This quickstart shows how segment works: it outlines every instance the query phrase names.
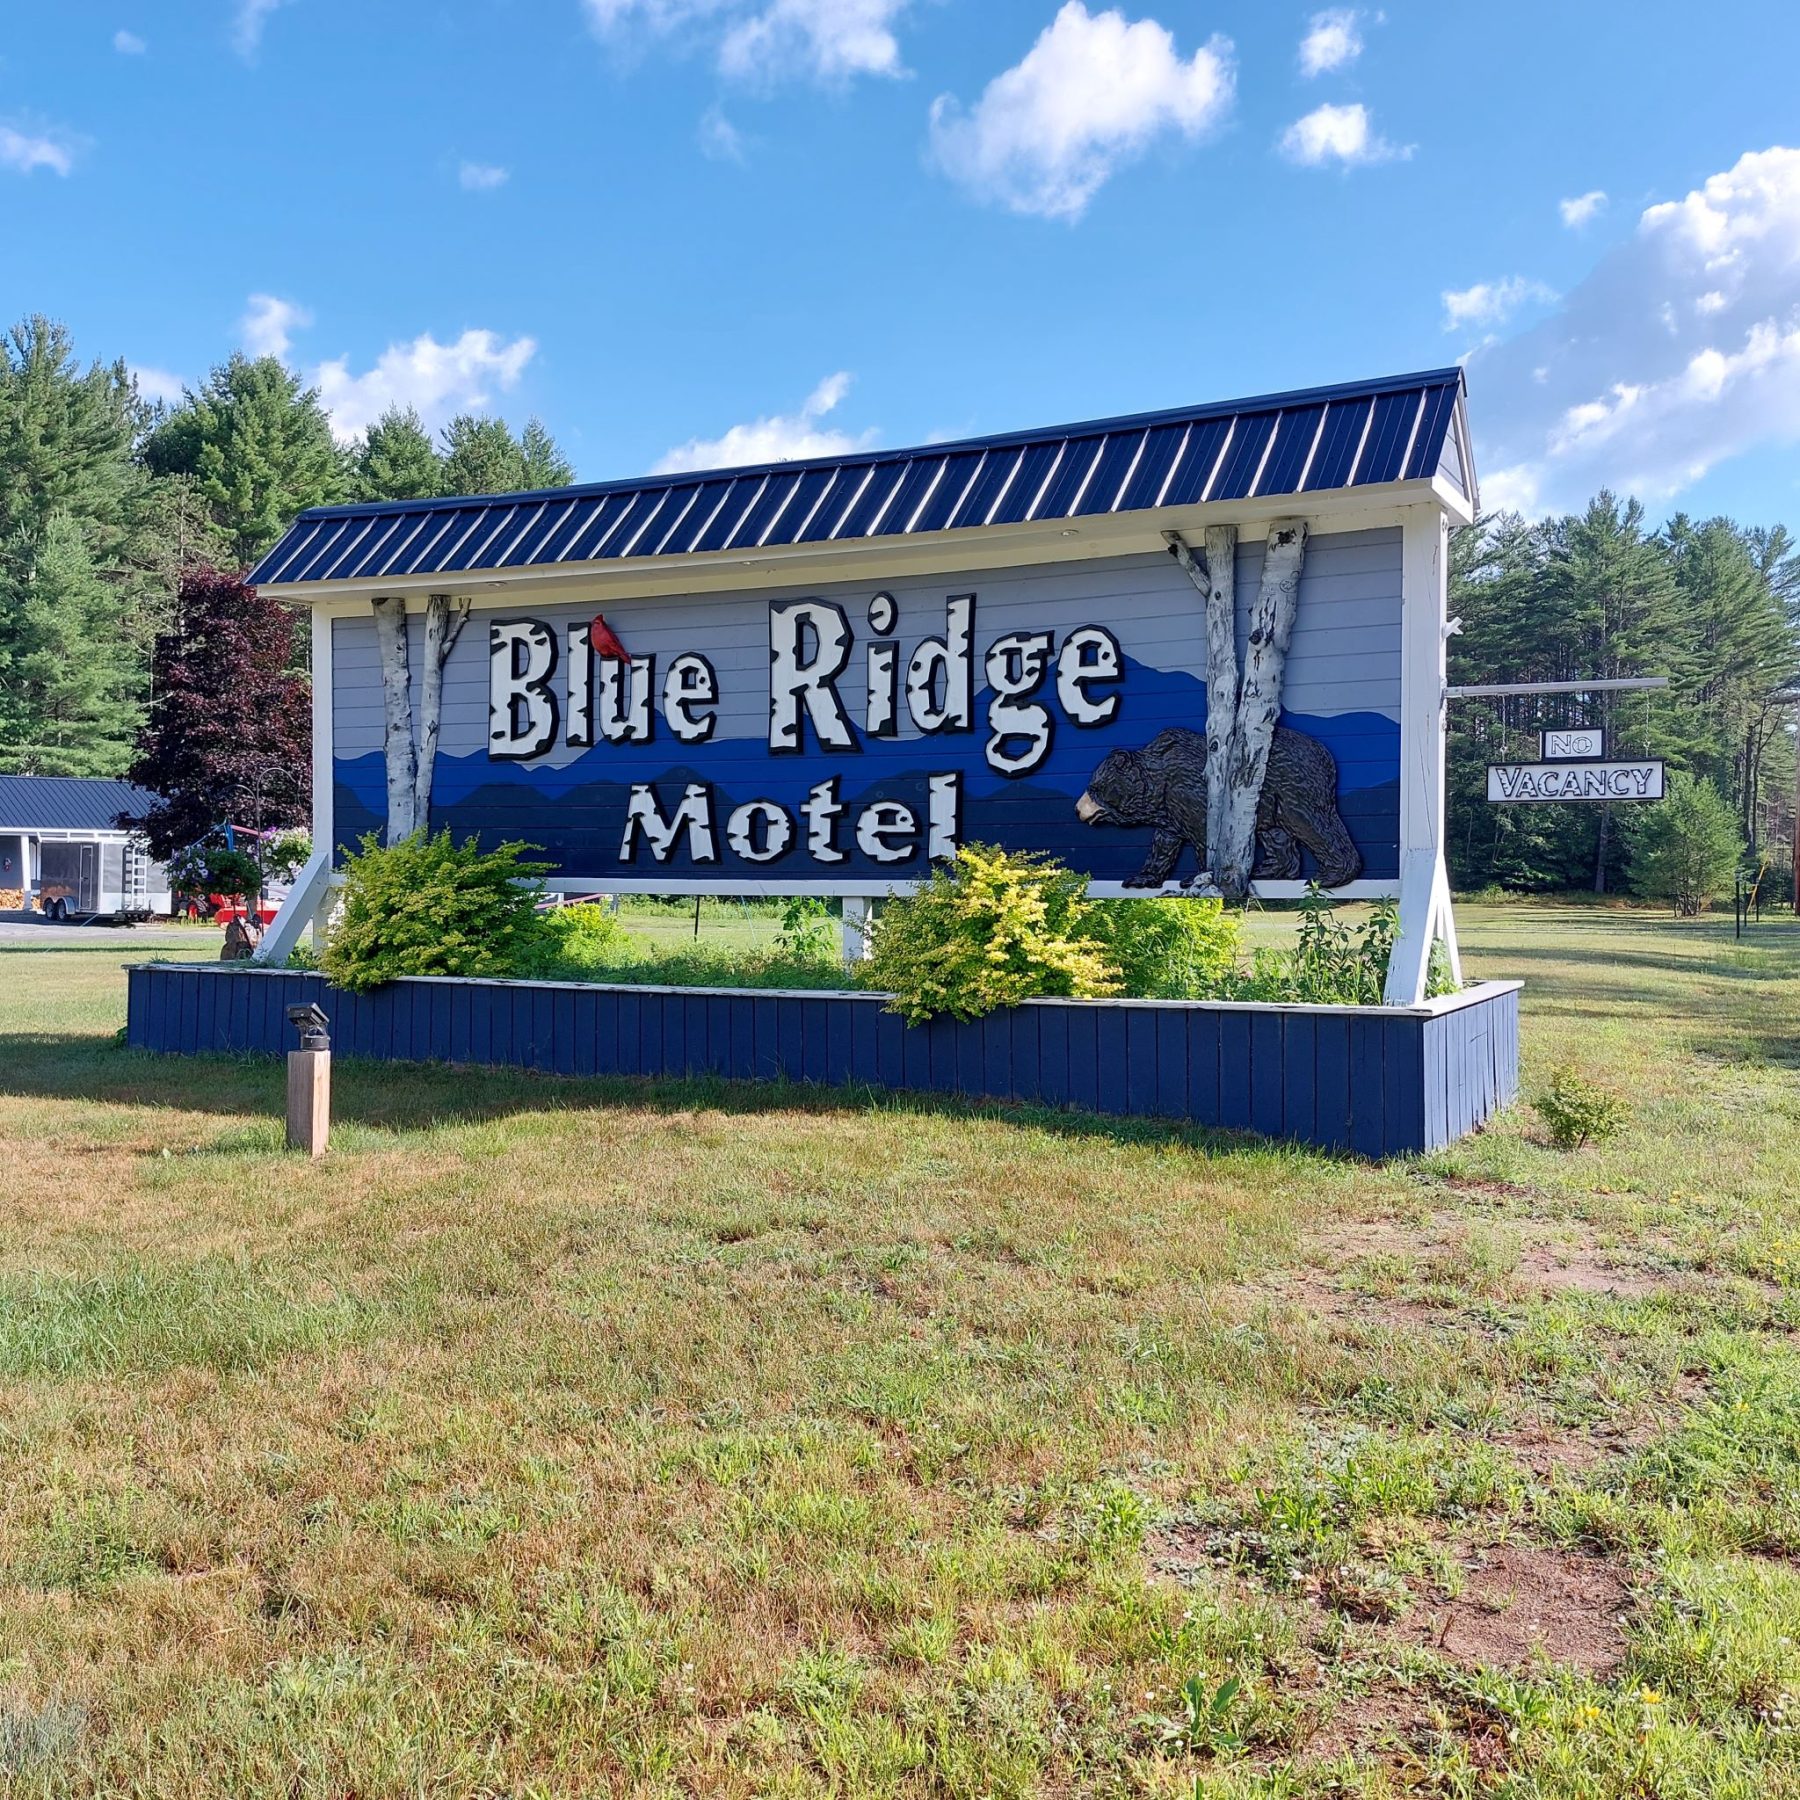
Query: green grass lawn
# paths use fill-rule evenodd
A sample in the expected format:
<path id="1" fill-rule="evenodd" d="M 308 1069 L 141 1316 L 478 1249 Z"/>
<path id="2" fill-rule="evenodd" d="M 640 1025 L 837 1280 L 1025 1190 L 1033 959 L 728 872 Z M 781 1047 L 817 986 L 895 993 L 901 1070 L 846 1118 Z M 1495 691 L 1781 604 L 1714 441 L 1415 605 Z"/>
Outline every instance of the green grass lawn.
<path id="1" fill-rule="evenodd" d="M 1585 909 L 1479 907 L 1460 915 L 1471 972 L 1524 977 L 1527 1088 L 1563 1061 L 1634 1096 L 1622 1136 L 1575 1154 L 1550 1148 L 1526 1107 L 1442 1155 L 1384 1167 L 1192 1132 L 1034 1112 L 701 1083 L 640 1085 L 339 1064 L 335 1150 L 314 1166 L 281 1154 L 277 1065 L 145 1058 L 118 1047 L 124 945 L 0 952 L 0 1790 L 10 1795 L 528 1796 L 614 1794 L 1767 1796 L 1800 1792 L 1800 932 Z"/>

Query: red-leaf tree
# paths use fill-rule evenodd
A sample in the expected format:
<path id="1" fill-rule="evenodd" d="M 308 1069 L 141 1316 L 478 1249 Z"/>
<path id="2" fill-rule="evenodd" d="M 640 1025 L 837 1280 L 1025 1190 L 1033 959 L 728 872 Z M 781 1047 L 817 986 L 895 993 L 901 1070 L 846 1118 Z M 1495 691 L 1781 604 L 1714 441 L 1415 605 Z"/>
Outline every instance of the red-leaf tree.
<path id="1" fill-rule="evenodd" d="M 128 777 L 161 797 L 142 817 L 122 817 L 120 823 L 143 831 L 155 856 L 164 859 L 226 821 L 257 830 L 305 824 L 311 815 L 311 706 L 309 681 L 294 670 L 295 621 L 292 611 L 230 575 L 200 568 L 182 579 L 176 630 L 158 641 L 152 658 L 152 696 Z"/>

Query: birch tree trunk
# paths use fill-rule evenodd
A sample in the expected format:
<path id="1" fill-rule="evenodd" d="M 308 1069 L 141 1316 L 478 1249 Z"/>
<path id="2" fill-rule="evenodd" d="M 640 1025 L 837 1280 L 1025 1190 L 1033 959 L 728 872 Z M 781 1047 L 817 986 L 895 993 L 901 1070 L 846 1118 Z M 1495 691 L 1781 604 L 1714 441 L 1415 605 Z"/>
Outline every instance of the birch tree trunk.
<path id="1" fill-rule="evenodd" d="M 1219 838 L 1211 845 L 1214 879 L 1229 903 L 1241 903 L 1247 895 L 1255 858 L 1256 819 L 1273 735 L 1279 718 L 1285 660 L 1297 613 L 1298 585 L 1303 565 L 1307 533 L 1303 520 L 1276 521 L 1269 530 L 1257 599 L 1251 615 L 1249 637 L 1225 767 L 1213 762 L 1209 736 L 1209 816 L 1213 794 L 1224 787 L 1224 811 Z"/>
<path id="2" fill-rule="evenodd" d="M 1235 596 L 1236 526 L 1210 526 L 1205 533 L 1207 660 L 1207 710 L 1206 731 L 1209 777 L 1207 799 L 1208 864 L 1215 877 L 1226 838 L 1228 757 L 1240 703 L 1240 683 L 1236 643 Z"/>
<path id="3" fill-rule="evenodd" d="M 372 603 L 381 662 L 384 712 L 384 747 L 387 799 L 386 844 L 393 845 L 410 836 L 416 828 L 418 761 L 414 743 L 406 603 L 403 595 L 373 598 Z"/>
<path id="4" fill-rule="evenodd" d="M 441 720 L 444 667 L 468 617 L 471 603 L 467 597 L 457 601 L 453 612 L 450 595 L 431 594 L 426 606 L 413 811 L 413 828 L 429 832 L 431 798 Z"/>

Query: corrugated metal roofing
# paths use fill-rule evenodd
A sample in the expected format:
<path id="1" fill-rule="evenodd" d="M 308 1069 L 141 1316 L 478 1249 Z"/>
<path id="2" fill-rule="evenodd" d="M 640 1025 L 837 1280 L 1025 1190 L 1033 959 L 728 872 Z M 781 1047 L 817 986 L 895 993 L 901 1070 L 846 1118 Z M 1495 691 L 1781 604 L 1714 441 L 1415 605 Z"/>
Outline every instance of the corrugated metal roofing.
<path id="1" fill-rule="evenodd" d="M 304 513 L 250 574 L 252 582 L 285 585 L 736 551 L 803 543 L 857 540 L 1427 480 L 1437 471 L 1463 389 L 1461 370 L 1452 369 L 935 446 L 517 494 L 323 508 Z"/>
<path id="2" fill-rule="evenodd" d="M 158 798 L 153 793 L 122 780 L 54 776 L 0 775 L 0 833 L 38 830 L 113 831 L 122 812 L 141 817 Z"/>

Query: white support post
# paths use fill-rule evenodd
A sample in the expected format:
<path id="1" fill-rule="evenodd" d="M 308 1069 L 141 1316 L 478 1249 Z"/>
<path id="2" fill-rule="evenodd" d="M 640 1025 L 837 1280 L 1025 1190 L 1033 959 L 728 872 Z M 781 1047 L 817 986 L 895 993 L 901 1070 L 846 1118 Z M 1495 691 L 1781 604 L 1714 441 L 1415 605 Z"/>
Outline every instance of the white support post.
<path id="1" fill-rule="evenodd" d="M 869 931 L 873 913 L 873 903 L 864 896 L 847 896 L 842 901 L 841 951 L 843 963 L 848 967 L 870 955 Z"/>
<path id="2" fill-rule="evenodd" d="M 283 965 L 310 928 L 316 946 L 322 945 L 324 923 L 328 922 L 333 900 L 330 880 L 334 826 L 333 810 L 332 675 L 332 619 L 325 605 L 313 608 L 311 623 L 312 725 L 312 855 L 296 877 L 288 896 L 252 954 L 254 962 Z"/>
<path id="3" fill-rule="evenodd" d="M 1448 547 L 1446 517 L 1435 504 L 1406 508 L 1402 529 L 1400 884 L 1399 935 L 1390 963 L 1384 998 L 1389 1005 L 1416 1005 L 1425 998 L 1432 944 L 1441 933 L 1449 946 L 1453 966 L 1459 968 L 1443 850 L 1446 795 L 1445 692 Z"/>
<path id="4" fill-rule="evenodd" d="M 328 858 L 326 852 L 316 849 L 297 876 L 288 895 L 252 953 L 254 961 L 264 964 L 284 965 L 307 930 L 314 925 L 321 904 L 328 906 L 330 898 Z"/>

